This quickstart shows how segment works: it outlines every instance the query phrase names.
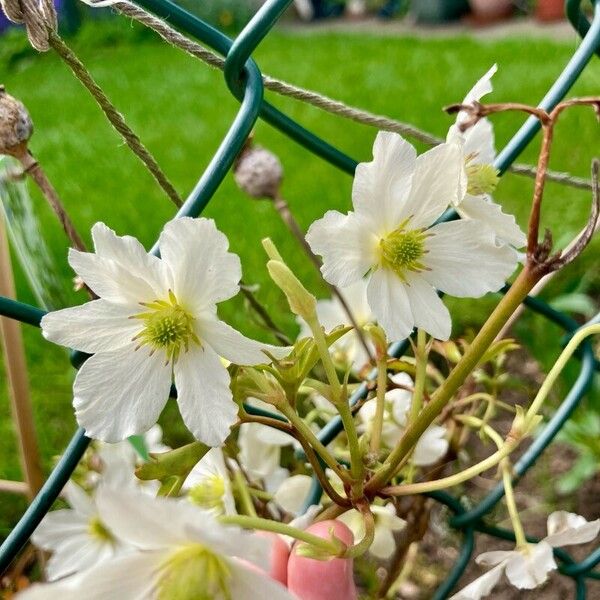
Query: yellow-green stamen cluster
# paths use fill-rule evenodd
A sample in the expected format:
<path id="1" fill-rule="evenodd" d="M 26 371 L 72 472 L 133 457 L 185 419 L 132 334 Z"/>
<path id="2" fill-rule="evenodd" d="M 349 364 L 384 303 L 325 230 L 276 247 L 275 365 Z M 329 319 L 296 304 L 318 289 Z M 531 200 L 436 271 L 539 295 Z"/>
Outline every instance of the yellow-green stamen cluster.
<path id="1" fill-rule="evenodd" d="M 224 506 L 225 482 L 222 476 L 216 475 L 210 475 L 200 483 L 192 487 L 188 493 L 188 499 L 193 503 L 205 509 L 212 509 L 224 514 Z"/>
<path id="2" fill-rule="evenodd" d="M 158 350 L 165 351 L 167 358 L 167 362 L 175 363 L 182 350 L 188 351 L 190 342 L 201 343 L 194 330 L 194 317 L 179 304 L 173 292 L 169 291 L 169 301 L 157 300 L 150 303 L 141 303 L 148 311 L 133 316 L 132 318 L 141 319 L 144 325 L 143 329 L 133 340 L 139 340 L 139 347 L 146 345 L 152 347 L 152 353 Z"/>
<path id="3" fill-rule="evenodd" d="M 490 194 L 494 192 L 498 184 L 499 180 L 498 170 L 492 164 L 466 164 L 466 171 L 468 180 L 467 187 L 467 192 L 471 195 L 475 195 Z"/>
<path id="4" fill-rule="evenodd" d="M 88 532 L 90 536 L 99 541 L 105 543 L 113 543 L 115 539 L 114 535 L 110 531 L 103 523 L 98 516 L 93 516 L 88 523 Z"/>
<path id="5" fill-rule="evenodd" d="M 382 264 L 392 269 L 403 281 L 408 271 L 418 272 L 426 269 L 426 266 L 422 263 L 422 259 L 426 252 L 425 247 L 425 241 L 426 235 L 424 231 L 420 229 L 411 230 L 406 227 L 408 221 L 405 221 L 395 230 L 380 241 L 381 256 Z"/>
<path id="6" fill-rule="evenodd" d="M 161 566 L 157 583 L 157 600 L 231 600 L 229 585 L 231 574 L 230 568 L 224 558 L 216 554 L 205 546 L 198 543 L 190 543 L 176 550 Z"/>

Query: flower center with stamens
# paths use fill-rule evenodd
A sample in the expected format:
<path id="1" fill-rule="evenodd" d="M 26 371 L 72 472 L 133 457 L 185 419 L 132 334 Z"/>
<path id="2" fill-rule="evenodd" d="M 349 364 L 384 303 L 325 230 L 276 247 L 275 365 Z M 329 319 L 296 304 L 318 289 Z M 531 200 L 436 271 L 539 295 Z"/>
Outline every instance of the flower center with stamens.
<path id="1" fill-rule="evenodd" d="M 159 300 L 148 303 L 139 303 L 148 310 L 132 317 L 143 321 L 143 330 L 133 338 L 139 341 L 139 346 L 148 345 L 152 348 L 152 353 L 158 350 L 165 351 L 167 358 L 167 362 L 175 363 L 182 350 L 187 351 L 191 341 L 201 345 L 200 340 L 194 330 L 194 317 L 179 304 L 173 292 L 169 291 L 169 301 Z"/>
<path id="2" fill-rule="evenodd" d="M 491 164 L 470 164 L 467 162 L 466 166 L 467 180 L 467 193 L 475 196 L 485 194 L 492 194 L 495 190 L 498 184 L 499 180 L 498 170 Z"/>
<path id="3" fill-rule="evenodd" d="M 209 475 L 200 483 L 194 486 L 189 490 L 188 497 L 191 502 L 205 509 L 213 509 L 222 514 L 224 513 L 224 504 L 223 499 L 225 492 L 225 483 L 223 477 L 216 475 Z"/>
<path id="4" fill-rule="evenodd" d="M 157 585 L 157 600 L 231 600 L 231 595 L 229 590 L 230 568 L 225 559 L 200 543 L 190 543 L 175 551 L 160 567 Z"/>
<path id="5" fill-rule="evenodd" d="M 380 241 L 381 256 L 382 264 L 390 268 L 403 280 L 407 271 L 413 271 L 418 272 L 426 269 L 425 265 L 422 263 L 422 259 L 426 252 L 425 247 L 425 241 L 426 235 L 424 231 L 419 229 L 415 230 L 410 230 L 405 227 L 407 222 L 405 221 L 395 230 Z"/>
<path id="6" fill-rule="evenodd" d="M 88 523 L 88 532 L 90 536 L 101 542 L 108 543 L 112 543 L 116 540 L 113 535 L 110 531 L 103 523 L 98 516 L 93 516 Z"/>

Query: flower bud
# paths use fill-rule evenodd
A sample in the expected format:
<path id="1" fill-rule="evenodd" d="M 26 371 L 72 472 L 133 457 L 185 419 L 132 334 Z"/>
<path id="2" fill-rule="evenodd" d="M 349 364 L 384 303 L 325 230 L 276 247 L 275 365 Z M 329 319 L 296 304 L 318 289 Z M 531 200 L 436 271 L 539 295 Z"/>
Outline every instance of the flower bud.
<path id="1" fill-rule="evenodd" d="M 267 264 L 267 268 L 271 277 L 278 287 L 283 291 L 287 298 L 291 310 L 295 314 L 303 318 L 308 322 L 312 321 L 316 314 L 316 307 L 317 303 L 316 299 L 302 284 L 284 263 L 276 260 L 270 260 Z"/>
<path id="2" fill-rule="evenodd" d="M 18 158 L 27 152 L 27 144 L 33 132 L 33 124 L 27 110 L 23 104 L 19 101 L 5 92 L 4 86 L 0 84 L 0 154 L 10 155 Z"/>
<path id="3" fill-rule="evenodd" d="M 234 166 L 234 178 L 238 186 L 251 197 L 259 199 L 273 199 L 277 197 L 283 176 L 283 169 L 280 161 L 273 153 L 259 146 L 249 144 L 243 149 Z"/>

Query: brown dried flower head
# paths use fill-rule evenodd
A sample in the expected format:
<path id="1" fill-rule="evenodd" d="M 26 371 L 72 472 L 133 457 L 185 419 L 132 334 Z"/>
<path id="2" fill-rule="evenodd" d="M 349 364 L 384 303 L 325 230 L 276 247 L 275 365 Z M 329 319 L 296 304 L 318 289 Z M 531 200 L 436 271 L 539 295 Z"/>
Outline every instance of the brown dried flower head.
<path id="1" fill-rule="evenodd" d="M 277 156 L 265 148 L 249 143 L 242 151 L 234 167 L 234 178 L 238 186 L 251 197 L 259 199 L 267 198 L 272 200 L 277 197 L 283 176 L 283 168 Z"/>
<path id="2" fill-rule="evenodd" d="M 4 85 L 0 85 L 0 154 L 10 155 L 16 157 L 23 156 L 27 151 L 27 143 L 33 132 L 33 124 L 28 112 L 24 105 L 18 100 L 6 93 Z"/>

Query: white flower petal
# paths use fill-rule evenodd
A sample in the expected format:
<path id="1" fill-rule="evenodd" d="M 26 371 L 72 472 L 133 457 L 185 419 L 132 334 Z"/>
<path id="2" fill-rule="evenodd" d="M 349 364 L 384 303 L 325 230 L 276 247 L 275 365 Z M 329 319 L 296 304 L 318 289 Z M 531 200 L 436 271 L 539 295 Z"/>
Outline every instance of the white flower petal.
<path id="1" fill-rule="evenodd" d="M 549 515 L 547 524 L 548 536 L 542 540 L 553 547 L 557 547 L 570 545 L 587 543 L 595 539 L 600 531 L 600 519 L 589 522 L 582 516 L 564 511 L 555 511 Z"/>
<path id="2" fill-rule="evenodd" d="M 495 159 L 495 153 L 494 133 L 492 124 L 488 119 L 484 118 L 479 120 L 475 125 L 462 134 L 464 139 L 463 146 L 463 153 L 465 157 L 471 157 L 470 164 L 493 164 Z"/>
<path id="3" fill-rule="evenodd" d="M 376 557 L 384 560 L 389 558 L 394 552 L 396 545 L 392 531 L 384 527 L 376 527 L 373 542 L 369 549 L 369 552 Z"/>
<path id="4" fill-rule="evenodd" d="M 293 515 L 298 515 L 303 506 L 312 484 L 312 480 L 310 476 L 306 475 L 295 475 L 285 480 L 274 495 L 274 501 L 285 511 Z"/>
<path id="5" fill-rule="evenodd" d="M 69 539 L 55 551 L 46 568 L 48 579 L 52 581 L 73 574 L 83 572 L 91 568 L 102 564 L 115 557 L 119 550 L 119 546 L 114 546 L 108 542 L 104 543 L 94 539 L 88 535 L 77 539 Z"/>
<path id="6" fill-rule="evenodd" d="M 352 532 L 354 539 L 362 539 L 365 534 L 364 521 L 359 511 L 352 509 L 337 517 L 337 519 L 346 525 Z"/>
<path id="7" fill-rule="evenodd" d="M 490 229 L 483 227 L 475 221 L 461 221 L 438 224 L 429 230 L 430 237 L 426 238 L 425 245 L 428 252 L 425 256 L 426 265 L 431 270 L 423 271 L 422 276 L 432 285 L 439 290 L 458 297 L 480 297 L 486 293 L 499 290 L 516 268 L 518 255 L 515 250 L 505 245 L 499 246 L 495 244 L 495 237 Z"/>
<path id="8" fill-rule="evenodd" d="M 165 357 L 159 351 L 150 357 L 148 347 L 144 346 L 135 351 L 134 343 L 115 351 L 96 354 L 89 358 L 80 369 L 75 380 L 73 404 L 77 421 L 85 430 L 88 437 L 108 442 L 119 442 L 133 435 L 144 433 L 155 424 L 168 398 L 171 382 L 171 366 L 165 364 Z"/>
<path id="9" fill-rule="evenodd" d="M 403 519 L 397 516 L 395 508 L 392 504 L 389 503 L 383 506 L 377 505 L 372 505 L 371 508 L 376 520 L 376 524 L 380 527 L 389 529 L 393 531 L 401 531 L 406 525 L 406 521 Z"/>
<path id="10" fill-rule="evenodd" d="M 456 594 L 451 597 L 450 600 L 479 600 L 490 594 L 492 590 L 499 582 L 504 570 L 504 564 L 501 563 L 472 582 Z"/>
<path id="11" fill-rule="evenodd" d="M 505 573 L 511 584 L 520 589 L 534 589 L 545 582 L 550 571 L 557 569 L 557 565 L 554 559 L 553 554 L 552 547 L 543 541 L 537 544 L 529 546 L 531 552 L 527 555 L 517 552 L 507 561 L 505 568 Z"/>
<path id="12" fill-rule="evenodd" d="M 412 378 L 408 373 L 404 372 L 398 372 L 390 377 L 391 381 L 397 385 L 412 388 L 414 387 L 414 382 Z"/>
<path id="13" fill-rule="evenodd" d="M 248 338 L 224 322 L 215 318 L 206 317 L 198 319 L 197 332 L 202 342 L 206 342 L 220 356 L 237 365 L 254 365 L 272 362 L 263 351 L 264 349 L 277 358 L 283 358 L 290 353 L 291 348 L 287 347 L 275 346 Z"/>
<path id="14" fill-rule="evenodd" d="M 469 92 L 468 92 L 463 101 L 464 104 L 469 104 L 475 101 L 479 101 L 484 96 L 492 92 L 493 88 L 491 81 L 492 77 L 498 70 L 497 64 L 494 64 L 477 82 Z"/>
<path id="15" fill-rule="evenodd" d="M 200 347 L 194 344 L 187 352 L 181 354 L 174 368 L 176 386 L 178 393 L 178 403 L 183 421 L 196 439 L 210 446 L 220 446 L 229 435 L 231 426 L 236 422 L 238 409 L 232 398 L 229 374 L 217 355 L 210 346 Z"/>
<path id="16" fill-rule="evenodd" d="M 391 402 L 393 420 L 400 426 L 405 427 L 406 426 L 408 413 L 412 402 L 412 393 L 406 389 L 396 388 L 386 392 L 385 397 L 386 402 Z"/>
<path id="17" fill-rule="evenodd" d="M 190 523 L 197 521 L 208 526 L 213 522 L 213 518 L 206 512 L 193 505 L 159 497 L 155 498 L 140 491 L 129 489 L 114 490 L 102 485 L 97 492 L 96 499 L 100 517 L 109 529 L 118 533 L 121 539 L 141 550 L 147 551 L 164 550 L 173 545 L 183 543 L 188 539 L 187 532 Z"/>
<path id="18" fill-rule="evenodd" d="M 385 268 L 378 268 L 371 276 L 367 291 L 370 306 L 379 324 L 384 330 L 390 341 L 397 341 L 406 338 L 411 332 L 414 327 L 414 320 L 405 286 L 392 270 Z"/>
<path id="19" fill-rule="evenodd" d="M 43 519 L 36 529 L 32 536 L 32 540 L 35 545 L 45 550 L 52 551 L 59 547 L 66 539 L 78 537 L 84 538 L 87 532 L 88 523 L 87 518 L 78 515 L 74 510 L 66 509 L 57 510 L 49 512 Z"/>
<path id="20" fill-rule="evenodd" d="M 55 343 L 90 354 L 99 352 L 115 350 L 131 343 L 132 338 L 141 330 L 140 320 L 128 318 L 143 311 L 140 306 L 117 304 L 102 299 L 98 299 L 85 304 L 48 313 L 42 319 L 41 324 L 42 332 L 45 338 Z"/>
<path id="21" fill-rule="evenodd" d="M 373 265 L 377 263 L 377 247 L 379 240 L 369 229 L 366 223 L 355 212 L 344 215 L 336 211 L 328 211 L 322 218 L 312 223 L 305 238 L 314 253 L 323 257 L 323 263 L 321 270 L 323 276 L 328 282 L 341 287 L 351 284 L 361 279 Z"/>
<path id="22" fill-rule="evenodd" d="M 217 303 L 231 298 L 238 292 L 241 275 L 241 264 L 238 256 L 228 251 L 229 243 L 227 237 L 218 230 L 212 219 L 183 217 L 172 220 L 166 224 L 160 236 L 159 245 L 162 259 L 166 262 L 172 274 L 173 284 L 173 291 L 180 303 L 193 313 L 214 307 Z"/>
<path id="23" fill-rule="evenodd" d="M 111 302 L 125 304 L 137 304 L 141 302 L 150 302 L 156 299 L 157 295 L 149 281 L 152 277 L 133 276 L 126 268 L 115 262 L 92 253 L 81 252 L 71 248 L 68 254 L 68 262 L 75 272 L 81 277 L 88 287 L 100 297 Z"/>
<path id="24" fill-rule="evenodd" d="M 520 556 L 519 552 L 515 550 L 507 551 L 491 551 L 485 552 L 479 555 L 475 559 L 475 563 L 486 566 L 494 566 L 506 561 L 514 556 Z"/>
<path id="25" fill-rule="evenodd" d="M 96 507 L 91 497 L 78 485 L 72 481 L 68 481 L 63 490 L 66 499 L 73 510 L 79 515 L 86 518 L 91 518 L 96 512 Z"/>
<path id="26" fill-rule="evenodd" d="M 416 466 L 426 466 L 434 464 L 444 456 L 448 450 L 448 442 L 446 438 L 446 428 L 433 425 L 428 428 L 419 439 L 415 447 L 413 455 L 413 461 Z"/>
<path id="27" fill-rule="evenodd" d="M 83 597 L 87 600 L 146 600 L 154 597 L 154 591 L 156 583 L 156 574 L 160 565 L 167 557 L 163 552 L 147 552 L 129 555 L 104 563 L 77 575 L 52 584 L 40 584 L 27 589 L 18 596 L 19 600 L 79 600 Z"/>
<path id="28" fill-rule="evenodd" d="M 238 443 L 240 448 L 240 453 L 239 458 L 245 469 L 252 475 L 256 477 L 265 478 L 275 472 L 279 466 L 281 451 L 279 445 L 266 444 L 259 435 L 261 424 L 249 423 L 245 423 L 240 426 L 239 431 Z"/>
<path id="29" fill-rule="evenodd" d="M 373 231 L 383 232 L 392 231 L 403 219 L 403 206 L 406 202 L 411 189 L 411 181 L 416 162 L 416 151 L 412 145 L 396 133 L 381 131 L 377 134 L 373 147 L 373 162 L 357 164 L 352 189 L 352 200 L 355 211 L 372 224 Z"/>
<path id="30" fill-rule="evenodd" d="M 418 273 L 409 272 L 405 276 L 407 282 L 406 291 L 410 304 L 415 326 L 424 330 L 436 339 L 445 340 L 449 339 L 452 327 L 450 314 L 447 308 L 432 286 Z"/>
<path id="31" fill-rule="evenodd" d="M 410 196 L 403 208 L 404 218 L 413 216 L 409 224 L 410 229 L 415 229 L 428 227 L 440 217 L 447 207 L 460 201 L 466 191 L 461 183 L 463 170 L 463 161 L 462 152 L 459 145 L 454 143 L 443 143 L 421 155 L 417 158 Z"/>
<path id="32" fill-rule="evenodd" d="M 284 446 L 294 445 L 295 438 L 289 434 L 269 426 L 257 424 L 257 430 L 256 437 L 263 443 L 268 445 L 285 447 Z"/>
<path id="33" fill-rule="evenodd" d="M 492 77 L 497 71 L 497 66 L 495 63 L 476 83 L 463 99 L 462 104 L 471 104 L 475 101 L 479 101 L 484 96 L 492 92 L 493 88 L 491 81 Z M 458 113 L 456 120 L 456 124 L 462 123 L 470 119 L 471 115 L 466 111 L 462 111 Z M 453 128 L 457 128 L 454 125 Z"/>
<path id="34" fill-rule="evenodd" d="M 229 581 L 229 592 L 232 600 L 264 600 L 268 598 L 270 600 L 297 600 L 296 596 L 292 595 L 282 584 L 270 578 L 268 574 L 257 569 L 250 568 L 239 561 L 231 560 L 229 562 L 231 570 L 231 578 Z"/>
<path id="35" fill-rule="evenodd" d="M 103 223 L 99 222 L 93 226 L 91 231 L 97 256 L 115 262 L 129 272 L 131 276 L 143 279 L 152 287 L 156 298 L 164 297 L 169 288 L 168 272 L 163 262 L 155 256 L 148 253 L 140 242 L 132 236 L 117 236 L 115 232 Z"/>
<path id="36" fill-rule="evenodd" d="M 457 209 L 459 213 L 463 218 L 475 220 L 479 223 L 489 227 L 494 233 L 499 240 L 509 244 L 516 248 L 520 248 L 524 246 L 526 242 L 526 237 L 518 225 L 514 216 L 503 212 L 501 206 L 495 203 L 485 196 L 475 196 L 467 195 Z"/>

